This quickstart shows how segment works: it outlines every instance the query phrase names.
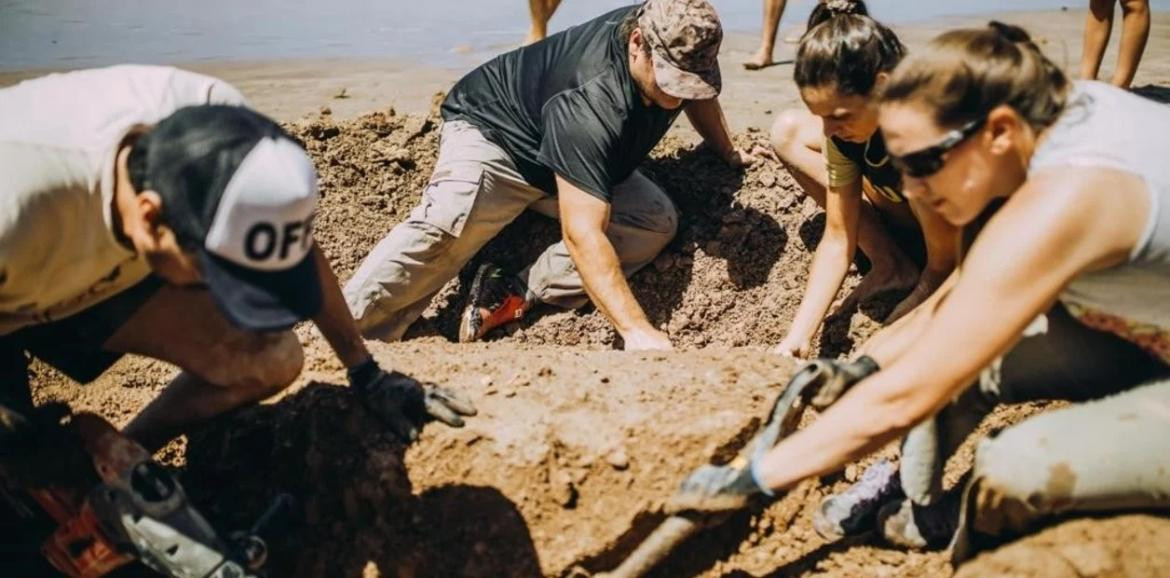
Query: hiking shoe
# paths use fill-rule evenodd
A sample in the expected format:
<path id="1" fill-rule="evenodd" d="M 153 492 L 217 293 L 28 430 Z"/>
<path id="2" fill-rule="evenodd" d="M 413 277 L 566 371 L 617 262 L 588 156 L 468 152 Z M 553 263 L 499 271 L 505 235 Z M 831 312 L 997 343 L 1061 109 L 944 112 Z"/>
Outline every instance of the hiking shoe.
<path id="1" fill-rule="evenodd" d="M 520 320 L 530 305 L 526 300 L 526 287 L 518 278 L 504 273 L 502 269 L 492 263 L 484 263 L 478 269 L 472 283 L 468 302 L 461 318 L 459 333 L 459 342 L 470 342 L 478 340 L 492 330 L 505 324 Z"/>
<path id="2" fill-rule="evenodd" d="M 896 465 L 887 460 L 880 460 L 866 470 L 859 481 L 843 492 L 825 498 L 821 503 L 813 518 L 813 527 L 821 537 L 831 540 L 862 533 L 873 528 L 879 508 L 893 500 L 904 497 Z"/>
<path id="3" fill-rule="evenodd" d="M 944 495 L 943 499 L 937 503 L 927 506 L 917 506 L 908 499 L 904 499 L 884 505 L 877 515 L 877 525 L 886 541 L 893 545 L 909 549 L 941 549 L 948 545 L 957 529 L 961 491 L 951 491 Z"/>

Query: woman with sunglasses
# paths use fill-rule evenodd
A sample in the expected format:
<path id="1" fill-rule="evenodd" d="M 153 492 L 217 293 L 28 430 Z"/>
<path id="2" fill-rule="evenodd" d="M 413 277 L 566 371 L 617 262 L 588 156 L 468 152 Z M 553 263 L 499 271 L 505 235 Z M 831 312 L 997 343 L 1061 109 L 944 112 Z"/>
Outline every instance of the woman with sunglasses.
<path id="1" fill-rule="evenodd" d="M 905 434 L 899 475 L 865 476 L 871 491 L 851 502 L 854 520 L 870 519 L 891 542 L 907 546 L 942 546 L 953 539 L 959 561 L 978 547 L 1019 535 L 1073 512 L 1170 509 L 1170 327 L 1170 168 L 1164 153 L 1170 128 L 1170 109 L 1102 82 L 1070 82 L 1020 28 L 993 22 L 988 28 L 949 31 L 900 65 L 885 87 L 879 118 L 894 162 L 906 173 L 905 191 L 964 232 L 965 255 L 953 282 L 866 348 L 880 370 L 861 380 L 811 425 L 753 461 L 747 472 L 707 465 L 686 481 L 674 507 L 710 510 L 760 492 L 773 493 L 836 470 Z M 1032 417 L 980 443 L 968 482 L 944 494 L 942 465 L 997 403 L 1063 399 L 1072 405 Z"/>
<path id="2" fill-rule="evenodd" d="M 815 253 L 804 296 L 787 334 L 775 350 L 783 354 L 807 358 L 811 341 L 843 283 L 858 247 L 867 255 L 872 267 L 841 308 L 845 309 L 880 293 L 911 289 L 911 293 L 892 311 L 889 320 L 897 319 L 928 297 L 953 269 L 956 237 L 954 229 L 903 196 L 901 174 L 891 165 L 877 121 L 876 94 L 906 51 L 892 30 L 868 17 L 865 3 L 858 0 L 830 0 L 815 7 L 798 50 L 794 76 L 807 109 L 783 112 L 773 127 L 773 148 L 802 188 L 826 211 L 826 229 Z"/>

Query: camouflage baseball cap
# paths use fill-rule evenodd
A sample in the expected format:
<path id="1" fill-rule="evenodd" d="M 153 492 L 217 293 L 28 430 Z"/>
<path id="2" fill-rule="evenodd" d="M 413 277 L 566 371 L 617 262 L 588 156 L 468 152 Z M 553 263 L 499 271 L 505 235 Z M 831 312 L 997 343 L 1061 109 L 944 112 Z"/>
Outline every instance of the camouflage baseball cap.
<path id="1" fill-rule="evenodd" d="M 655 79 L 660 88 L 669 95 L 688 100 L 710 99 L 718 95 L 721 88 L 721 77 L 717 57 L 723 36 L 721 24 L 714 7 L 706 0 L 646 0 L 640 9 L 638 24 L 651 50 Z"/>

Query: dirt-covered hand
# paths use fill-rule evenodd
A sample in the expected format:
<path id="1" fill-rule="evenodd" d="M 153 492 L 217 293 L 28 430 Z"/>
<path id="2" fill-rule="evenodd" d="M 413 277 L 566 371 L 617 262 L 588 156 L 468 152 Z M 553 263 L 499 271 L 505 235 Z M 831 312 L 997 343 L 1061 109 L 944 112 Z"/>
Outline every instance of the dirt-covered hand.
<path id="1" fill-rule="evenodd" d="M 727 466 L 704 465 L 692 473 L 668 501 L 666 507 L 667 513 L 674 514 L 686 511 L 691 511 L 711 513 L 733 511 L 745 508 L 756 495 L 769 495 L 755 480 L 751 467 L 738 468 Z"/>
<path id="2" fill-rule="evenodd" d="M 830 406 L 846 392 L 851 386 L 875 373 L 880 369 L 876 361 L 866 354 L 852 361 L 843 361 L 831 359 L 820 359 L 809 362 L 798 371 L 797 376 L 805 373 L 823 382 L 816 388 L 816 393 L 809 402 L 811 406 L 822 410 Z"/>
<path id="3" fill-rule="evenodd" d="M 372 358 L 349 370 L 349 381 L 366 407 L 387 425 L 395 435 L 407 443 L 415 441 L 422 426 L 434 418 L 452 427 L 461 427 L 465 424 L 461 416 L 472 416 L 476 414 L 475 406 L 465 397 L 451 390 L 429 383 L 424 383 L 397 371 L 386 372 Z"/>

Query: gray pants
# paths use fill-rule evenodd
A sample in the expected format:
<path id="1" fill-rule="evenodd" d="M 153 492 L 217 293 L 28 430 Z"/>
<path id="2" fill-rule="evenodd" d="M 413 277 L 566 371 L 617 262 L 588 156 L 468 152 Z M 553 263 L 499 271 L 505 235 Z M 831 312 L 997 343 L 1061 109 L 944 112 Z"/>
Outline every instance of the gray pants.
<path id="1" fill-rule="evenodd" d="M 426 308 L 433 296 L 489 241 L 527 208 L 557 219 L 557 200 L 526 182 L 507 153 L 467 122 L 454 121 L 443 124 L 437 164 L 419 205 L 372 250 L 343 289 L 349 308 L 365 338 L 397 341 Z M 614 188 L 607 236 L 615 248 L 626 277 L 650 263 L 675 235 L 679 216 L 669 196 L 637 170 Z M 530 292 L 546 303 L 571 308 L 587 303 L 583 283 L 563 241 L 550 246 L 521 276 Z"/>
<path id="2" fill-rule="evenodd" d="M 901 482 L 908 496 L 915 504 L 928 505 L 941 498 L 944 462 L 997 404 L 1041 400 L 1067 400 L 1081 403 L 1031 418 L 979 443 L 972 475 L 963 502 L 962 522 L 954 548 L 957 561 L 970 554 L 972 533 L 994 536 L 1009 536 L 1025 532 L 1066 512 L 1129 509 L 1170 509 L 1170 381 L 1141 385 L 1170 376 L 1170 368 L 1127 341 L 1080 324 L 1059 305 L 1031 325 L 1017 346 L 981 374 L 980 380 L 937 414 L 911 431 L 902 444 Z"/>

